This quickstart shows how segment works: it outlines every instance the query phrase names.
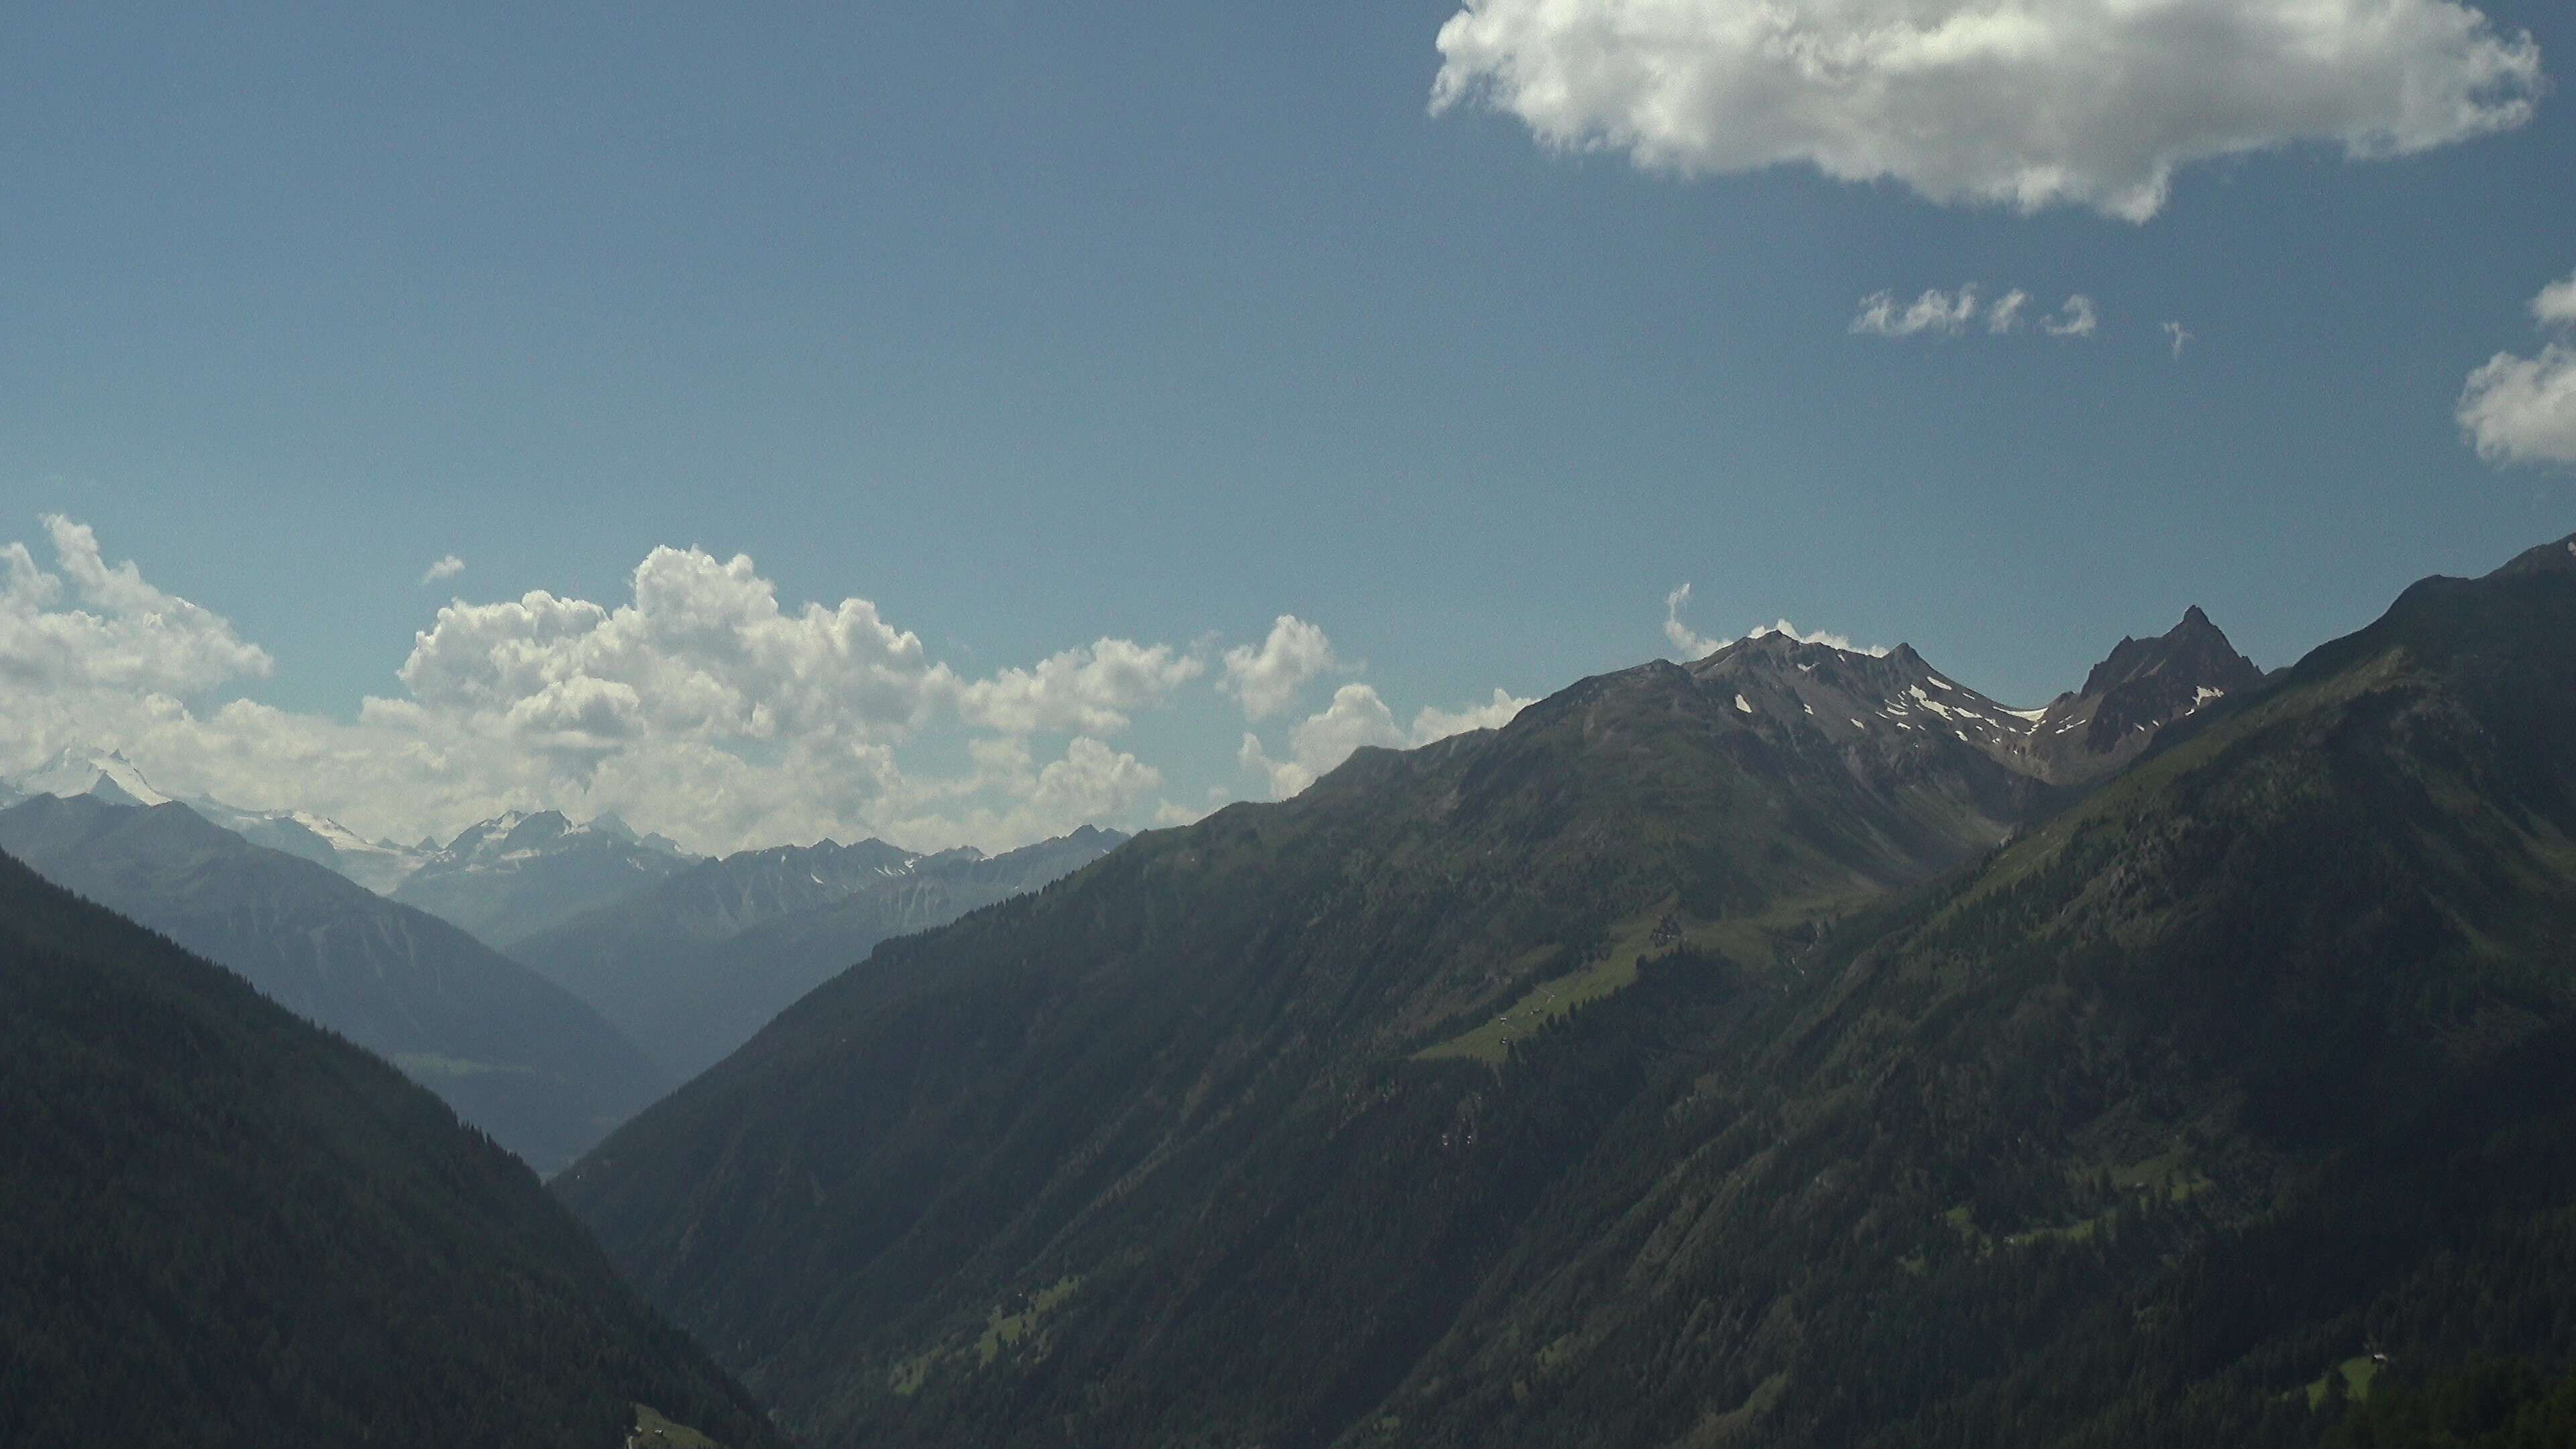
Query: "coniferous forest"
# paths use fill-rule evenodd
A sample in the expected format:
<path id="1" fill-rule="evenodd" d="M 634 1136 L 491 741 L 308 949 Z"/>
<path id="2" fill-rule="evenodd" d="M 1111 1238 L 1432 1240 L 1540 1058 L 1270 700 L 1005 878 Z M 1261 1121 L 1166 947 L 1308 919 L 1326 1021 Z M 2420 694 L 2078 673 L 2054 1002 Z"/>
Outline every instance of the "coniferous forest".
<path id="1" fill-rule="evenodd" d="M 0 858 L 0 1264 L 0 1443 L 69 1446 L 618 1445 L 643 1403 L 738 1447 L 772 1442 L 758 1409 L 693 1345 L 638 1302 L 525 1166 L 384 1062 L 291 1016 L 234 976 Z"/>

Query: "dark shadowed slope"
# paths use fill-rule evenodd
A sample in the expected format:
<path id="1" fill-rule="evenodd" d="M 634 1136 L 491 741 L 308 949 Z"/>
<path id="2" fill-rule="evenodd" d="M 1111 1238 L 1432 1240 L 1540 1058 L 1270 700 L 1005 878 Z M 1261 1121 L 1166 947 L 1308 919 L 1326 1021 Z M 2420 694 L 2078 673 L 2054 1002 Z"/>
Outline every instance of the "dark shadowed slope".
<path id="1" fill-rule="evenodd" d="M 2413 1364 L 2476 1351 L 2576 1355 L 2576 728 L 2576 554 L 2555 544 L 2482 581 L 2433 580 L 2260 691 L 2206 704 L 2128 773 L 1943 885 L 1873 897 L 2003 835 L 1996 758 L 1946 730 L 1892 756 L 1780 728 L 1791 705 L 1710 673 L 1655 666 L 1578 684 L 1499 732 L 1402 755 L 1365 754 L 1297 800 L 1144 837 L 1069 883 L 878 951 L 557 1182 L 621 1264 L 785 1413 L 829 1444 L 2090 1445 L 2308 1444 L 2307 1394 L 2376 1342 Z M 885 977 L 931 983 L 888 1002 Z"/>
<path id="2" fill-rule="evenodd" d="M 0 858 L 0 1277 L 0 1444 L 206 1449 L 352 1445 L 618 1448 L 641 1402 L 741 1449 L 776 1442 L 740 1390 L 630 1295 L 591 1242 L 523 1166 L 381 1061 L 291 1016 L 232 975 Z"/>
<path id="3" fill-rule="evenodd" d="M 513 954 L 590 1003 L 643 1048 L 674 1081 L 688 1079 L 740 1046 L 781 1010 L 891 937 L 942 925 L 967 912 L 1043 885 L 1103 855 L 1127 837 L 1087 826 L 1071 834 L 989 858 L 971 849 L 920 856 L 877 841 L 769 849 L 700 862 L 638 897 L 606 906 L 518 944 Z"/>
<path id="4" fill-rule="evenodd" d="M 664 1081 L 637 1049 L 579 1000 L 444 921 L 382 898 L 321 865 L 251 844 L 174 802 L 143 809 L 95 798 L 42 796 L 0 812 L 0 843 L 51 879 L 136 919 L 242 975 L 281 1004 L 390 1058 L 543 1172 L 558 1169 L 658 1094 Z"/>

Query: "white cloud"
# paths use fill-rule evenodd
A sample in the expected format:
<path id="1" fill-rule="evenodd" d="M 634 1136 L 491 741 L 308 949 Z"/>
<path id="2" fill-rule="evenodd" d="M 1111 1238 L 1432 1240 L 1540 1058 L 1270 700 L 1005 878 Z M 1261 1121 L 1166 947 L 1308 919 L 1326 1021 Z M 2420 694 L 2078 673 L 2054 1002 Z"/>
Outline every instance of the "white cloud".
<path id="1" fill-rule="evenodd" d="M 453 577 L 465 570 L 465 562 L 457 555 L 450 553 L 433 562 L 422 574 L 420 582 L 423 586 Z"/>
<path id="2" fill-rule="evenodd" d="M 1417 713 L 1411 730 L 1412 744 L 1421 745 L 1473 730 L 1502 728 L 1533 702 L 1531 698 L 1515 697 L 1497 687 L 1490 702 L 1449 711 L 1426 706 Z"/>
<path id="3" fill-rule="evenodd" d="M 989 679 L 965 684 L 959 691 L 960 710 L 968 722 L 1010 734 L 1025 734 L 1041 730 L 1109 735 L 1128 728 L 1131 711 L 1164 702 L 1176 688 L 1204 672 L 1204 663 L 1164 645 L 1143 646 L 1127 640 L 1104 638 L 1089 646 L 1063 651 L 1041 662 L 1034 670 L 1006 669 Z"/>
<path id="4" fill-rule="evenodd" d="M 721 562 L 702 550 L 655 548 L 633 574 L 634 601 L 613 609 L 536 590 L 513 602 L 443 606 L 430 630 L 421 634 L 397 675 L 421 703 L 499 719 L 558 720 L 578 701 L 583 718 L 594 717 L 614 684 L 631 692 L 635 723 L 663 734 L 714 740 L 900 736 L 959 688 L 947 666 L 927 661 L 918 637 L 884 623 L 873 603 L 860 598 L 788 612 L 746 555 Z"/>
<path id="5" fill-rule="evenodd" d="M 2458 420 L 2481 457 L 2496 463 L 2550 463 L 2576 466 L 2576 348 L 2552 342 L 2531 358 L 2500 353 L 2469 375 L 2456 411 Z"/>
<path id="6" fill-rule="evenodd" d="M 1357 682 L 1341 685 L 1327 707 L 1291 728 L 1287 759 L 1272 759 L 1255 733 L 1245 732 L 1238 750 L 1238 767 L 1265 780 L 1272 799 L 1295 796 L 1362 747 L 1413 748 L 1471 729 L 1500 727 L 1533 702 L 1497 688 L 1490 702 L 1453 711 L 1427 707 L 1418 712 L 1410 732 L 1398 726 L 1393 713 L 1372 686 Z"/>
<path id="7" fill-rule="evenodd" d="M 2549 285 L 2533 298 L 2531 309 L 2535 319 L 2545 326 L 2576 326 L 2576 273 L 2567 278 Z"/>
<path id="8" fill-rule="evenodd" d="M 28 768 L 66 746 L 121 749 L 165 790 L 253 807 L 317 809 L 371 836 L 438 837 L 505 809 L 559 808 L 581 819 L 609 810 L 702 852 L 874 833 L 917 848 L 1008 848 L 1085 824 L 1173 820 L 1162 770 L 1110 742 L 1138 710 L 1163 704 L 1210 667 L 1198 649 L 1105 638 L 980 678 L 962 678 L 863 598 L 787 607 L 749 559 L 662 547 L 638 564 L 629 601 L 612 605 L 538 591 L 500 602 L 455 601 L 437 610 L 397 672 L 403 694 L 363 700 L 353 720 L 296 712 L 232 695 L 274 666 L 225 619 L 149 584 L 133 564 L 107 565 L 88 527 L 50 518 L 55 565 L 43 568 L 23 543 L 0 548 L 0 776 Z M 1287 760 L 1272 763 L 1245 737 L 1266 785 L 1291 794 L 1365 744 L 1407 745 L 1504 722 L 1528 702 L 1497 689 L 1488 703 L 1422 710 L 1402 729 L 1374 689 L 1354 683 L 1288 731 Z M 1283 615 L 1262 645 L 1229 652 L 1227 683 L 1248 709 L 1270 708 L 1337 661 L 1321 629 Z M 931 734 L 963 749 L 964 763 L 916 773 L 904 762 Z M 1036 736 L 1068 737 L 1053 754 Z"/>
<path id="9" fill-rule="evenodd" d="M 1225 651 L 1219 689 L 1239 700 L 1246 718 L 1256 721 L 1282 713 L 1294 705 L 1299 690 L 1311 679 L 1341 666 L 1323 629 L 1290 614 L 1279 615 L 1261 646 L 1239 646 Z"/>
<path id="10" fill-rule="evenodd" d="M 746 557 L 722 562 L 699 550 L 656 549 L 635 571 L 632 601 L 614 607 L 538 592 L 500 603 L 457 602 L 439 610 L 398 671 L 406 696 L 364 700 L 354 721 L 286 711 L 218 691 L 274 668 L 228 621 L 148 584 L 132 563 L 107 566 L 88 527 L 48 518 L 57 564 L 48 572 L 21 543 L 0 552 L 0 774 L 24 768 L 68 745 L 122 749 L 165 788 L 259 808 L 293 806 L 326 812 L 371 835 L 441 835 L 506 808 L 562 808 L 580 817 L 611 809 L 702 851 L 876 832 L 927 848 L 971 842 L 995 850 L 1136 810 L 1163 782 L 1157 768 L 1105 742 L 1135 709 L 1159 702 L 1206 665 L 1169 647 L 1108 638 L 981 679 L 963 680 L 861 598 L 787 609 Z M 972 768 L 960 774 L 908 774 L 896 751 L 931 722 L 1001 733 L 967 740 Z M 1039 730 L 1073 735 L 1057 759 L 1034 757 L 1026 735 Z"/>
<path id="11" fill-rule="evenodd" d="M 1865 654 L 1874 657 L 1882 657 L 1891 652 L 1884 646 L 1858 646 L 1846 635 L 1824 631 L 1810 632 L 1802 630 L 1784 618 L 1750 631 L 1746 637 L 1755 638 L 1777 633 L 1803 643 L 1818 644 L 1846 652 Z"/>
<path id="12" fill-rule="evenodd" d="M 0 675 L 13 695 L 107 688 L 190 697 L 234 680 L 267 677 L 274 660 L 262 649 L 239 639 L 228 621 L 185 599 L 161 591 L 145 581 L 132 561 L 107 565 L 91 528 L 55 514 L 44 517 L 59 574 L 42 569 L 22 542 L 0 547 L 5 584 L 0 584 Z M 66 579 L 78 605 L 63 608 Z"/>
<path id="13" fill-rule="evenodd" d="M 2162 324 L 2162 329 L 2169 338 L 2171 355 L 2176 360 L 2180 359 L 2188 343 L 2195 339 L 2196 335 L 2190 332 L 2178 321 L 2167 321 Z"/>
<path id="14" fill-rule="evenodd" d="M 1641 167 L 1693 176 L 1805 163 L 1841 181 L 1895 180 L 1938 202 L 2006 204 L 2027 211 L 2067 203 L 2142 222 L 2164 206 L 2174 172 L 2197 161 L 2322 141 L 2357 159 L 2409 154 L 2525 124 L 2547 84 L 2529 34 L 2501 34 L 2480 11 L 2452 0 L 1578 0 L 1468 0 L 1438 31 L 1434 113 L 1474 100 L 1516 117 L 1550 147 L 1623 152 Z"/>
<path id="15" fill-rule="evenodd" d="M 2052 336 L 2082 338 L 2094 335 L 2099 324 L 2094 301 L 2082 294 L 2072 294 L 2056 315 L 2042 320 L 2041 329 Z"/>
<path id="16" fill-rule="evenodd" d="M 1713 639 L 1697 634 L 1679 616 L 1691 597 L 1691 584 L 1685 583 L 1666 595 L 1667 616 L 1663 627 L 1667 640 L 1676 648 L 1678 661 L 1687 663 L 1702 659 L 1734 643 L 1737 639 Z M 1783 617 L 1768 625 L 1755 627 L 1742 637 L 1749 639 L 1777 633 L 1805 643 L 1820 644 L 1848 652 L 1884 657 L 1889 651 L 1883 646 L 1858 646 L 1847 636 L 1837 633 L 1804 631 Z"/>
<path id="17" fill-rule="evenodd" d="M 1963 286 L 1953 294 L 1934 289 L 1927 290 L 1909 304 L 1899 305 L 1892 291 L 1882 291 L 1865 298 L 1849 329 L 1853 334 L 1902 337 L 1928 332 L 1953 336 L 1962 331 L 1977 314 L 1977 294 L 1974 286 Z"/>
<path id="18" fill-rule="evenodd" d="M 1666 597 L 1667 613 L 1663 628 L 1666 639 L 1677 652 L 1677 657 L 1685 661 L 1701 659 L 1721 648 L 1729 641 L 1709 639 L 1698 634 L 1681 619 L 1681 611 L 1688 605 L 1692 592 L 1692 583 L 1686 582 L 1669 592 Z"/>
<path id="19" fill-rule="evenodd" d="M 1981 309 L 1977 287 L 1965 284 L 1953 293 L 1930 288 L 1909 303 L 1900 303 L 1893 291 L 1883 290 L 1863 298 L 1847 330 L 1855 335 L 1903 338 L 1927 333 L 1943 336 L 1960 336 L 1982 316 L 1987 334 L 2003 337 L 2019 331 L 2031 297 L 2027 291 L 2015 287 Z M 2041 318 L 2038 325 L 2052 336 L 2090 337 L 2097 326 L 2092 301 L 2076 293 L 2053 315 Z"/>
<path id="20" fill-rule="evenodd" d="M 1211 787 L 1205 806 L 1193 806 L 1179 803 L 1166 799 L 1159 801 L 1151 819 L 1152 828 L 1182 827 L 1197 823 L 1229 801 L 1228 793 L 1222 787 Z"/>
<path id="21" fill-rule="evenodd" d="M 2500 352 L 2468 375 L 2456 409 L 2457 421 L 2481 457 L 2491 462 L 2576 465 L 2576 345 L 2554 338 L 2529 358 Z M 2576 275 L 2545 287 L 2530 304 L 2534 317 L 2545 327 L 2576 330 Z"/>

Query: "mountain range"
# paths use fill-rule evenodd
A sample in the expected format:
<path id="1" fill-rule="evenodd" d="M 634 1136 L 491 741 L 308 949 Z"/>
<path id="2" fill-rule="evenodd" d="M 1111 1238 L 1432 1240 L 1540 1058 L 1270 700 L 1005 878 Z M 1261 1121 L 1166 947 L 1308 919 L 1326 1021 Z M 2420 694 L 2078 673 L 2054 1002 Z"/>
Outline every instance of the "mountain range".
<path id="1" fill-rule="evenodd" d="M 443 847 L 427 855 L 390 893 L 393 900 L 426 910 L 503 949 L 597 907 L 631 897 L 683 869 L 694 861 L 662 836 L 640 836 L 611 813 L 581 825 L 552 810 L 529 813 L 513 811 L 466 828 Z"/>
<path id="2" fill-rule="evenodd" d="M 512 945 L 513 955 L 588 1002 L 642 1047 L 673 1081 L 685 1080 L 730 1053 L 780 1010 L 891 937 L 946 924 L 967 912 L 1042 886 L 1116 848 L 1127 836 L 1087 826 L 1068 835 L 989 858 L 971 847 L 923 855 L 874 840 L 750 851 L 689 865 L 641 893 L 603 905 Z"/>
<path id="3" fill-rule="evenodd" d="M 2384 1360 L 2397 1377 L 2483 1353 L 2576 1356 L 2565 1299 L 2576 1247 L 2576 539 L 2474 580 L 2425 580 L 2374 623 L 2267 678 L 2195 610 L 2161 639 L 2123 641 L 2081 687 L 2038 711 L 2007 711 L 1905 649 L 1873 657 L 1775 634 L 1579 682 L 1489 730 L 1403 753 L 1365 749 L 1298 797 L 1147 834 L 1051 887 L 880 946 L 555 1180 L 627 1274 L 813 1444 L 1600 1445 L 2306 1444 Z"/>
<path id="4" fill-rule="evenodd" d="M 283 1006 L 389 1058 L 542 1171 L 560 1167 L 666 1088 L 669 1082 L 630 1042 L 580 1000 L 441 919 L 379 896 L 311 860 L 254 844 L 181 803 L 116 804 L 102 791 L 65 797 L 41 795 L 0 811 L 0 846 L 53 881 L 132 918 L 241 975 Z"/>
<path id="5" fill-rule="evenodd" d="M 406 878 L 564 984 L 342 874 L 327 820 L 169 799 L 119 757 L 69 756 L 15 781 L 0 816 L 0 863 L 0 1213 L 0 1439 L 16 1442 L 776 1442 L 758 1403 L 807 1445 L 1734 1446 L 2503 1446 L 2557 1442 L 2576 1400 L 2576 1000 L 2576 538 L 2474 579 L 2425 579 L 2366 627 L 2265 675 L 2196 608 L 2161 637 L 2122 640 L 2079 686 L 2038 709 L 2008 709 L 1905 647 L 1867 654 L 1776 633 L 1576 682 L 1510 721 L 1410 751 L 1363 749 L 1298 796 L 1127 839 L 1092 829 L 998 857 L 823 842 L 694 861 L 609 819 L 509 815 L 424 847 Z M 673 1077 L 718 1059 L 540 1188 L 526 1169 L 358 1046 L 385 1052 L 541 1168 L 566 1159 Z"/>
<path id="6" fill-rule="evenodd" d="M 324 865 L 382 894 L 418 866 L 428 849 L 405 848 L 389 840 L 370 841 L 325 815 L 301 809 L 250 810 L 198 795 L 180 800 L 194 812 L 254 843 Z M 43 764 L 0 785 L 0 805 L 47 793 L 59 797 L 90 796 L 112 804 L 149 807 L 169 803 L 176 798 L 157 789 L 139 768 L 119 751 L 65 748 Z"/>

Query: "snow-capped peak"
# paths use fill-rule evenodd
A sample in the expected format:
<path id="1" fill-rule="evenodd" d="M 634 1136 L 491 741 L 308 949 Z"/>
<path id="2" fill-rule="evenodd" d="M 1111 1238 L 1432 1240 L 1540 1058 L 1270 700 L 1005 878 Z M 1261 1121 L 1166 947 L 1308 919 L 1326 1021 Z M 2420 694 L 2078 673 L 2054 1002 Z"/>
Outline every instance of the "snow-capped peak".
<path id="1" fill-rule="evenodd" d="M 11 785 L 27 795 L 47 794 L 59 796 L 91 795 L 119 804 L 154 806 L 169 803 L 172 797 L 156 789 L 122 752 L 66 748 L 43 765 L 18 776 Z"/>

